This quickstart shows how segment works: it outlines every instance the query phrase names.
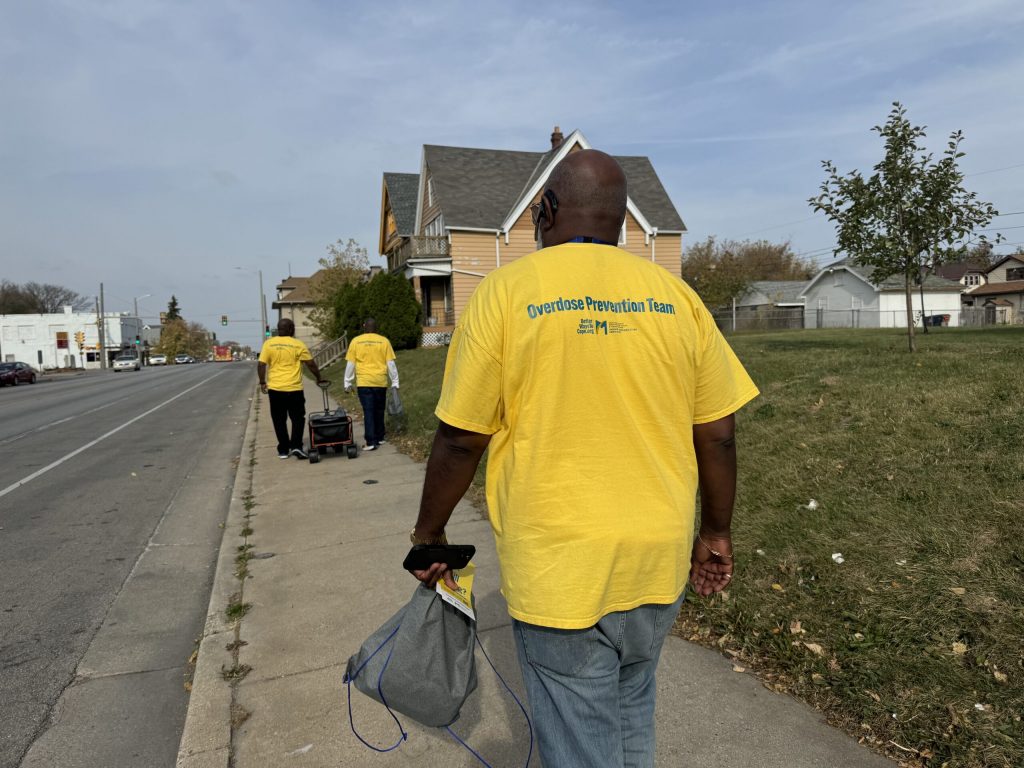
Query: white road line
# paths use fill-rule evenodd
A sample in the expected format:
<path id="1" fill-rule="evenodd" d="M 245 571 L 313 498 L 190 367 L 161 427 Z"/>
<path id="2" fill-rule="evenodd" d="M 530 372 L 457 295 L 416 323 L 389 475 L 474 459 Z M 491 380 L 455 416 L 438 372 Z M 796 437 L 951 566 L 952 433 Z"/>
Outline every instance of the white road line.
<path id="1" fill-rule="evenodd" d="M 127 399 L 127 396 L 109 402 L 105 404 L 78 414 L 54 421 L 26 431 L 0 441 L 0 445 L 8 444 L 29 435 L 67 422 L 112 406 Z"/>
<path id="2" fill-rule="evenodd" d="M 111 430 L 85 445 L 69 453 L 52 463 L 34 472 L 15 483 L 0 491 L 0 499 L 4 496 L 64 463 L 70 459 L 94 446 L 109 437 L 149 415 L 222 374 L 227 371 L 221 371 L 179 393 L 171 398 Z"/>

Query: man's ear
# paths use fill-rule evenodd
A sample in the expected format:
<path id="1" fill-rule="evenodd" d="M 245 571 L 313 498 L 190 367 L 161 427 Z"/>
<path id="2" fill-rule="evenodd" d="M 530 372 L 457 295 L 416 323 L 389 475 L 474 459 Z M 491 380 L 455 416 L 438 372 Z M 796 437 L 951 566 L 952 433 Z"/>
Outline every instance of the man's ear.
<path id="1" fill-rule="evenodd" d="M 541 231 L 549 231 L 554 224 L 554 211 L 550 202 L 547 196 L 542 196 L 540 200 L 542 215 L 539 224 Z"/>

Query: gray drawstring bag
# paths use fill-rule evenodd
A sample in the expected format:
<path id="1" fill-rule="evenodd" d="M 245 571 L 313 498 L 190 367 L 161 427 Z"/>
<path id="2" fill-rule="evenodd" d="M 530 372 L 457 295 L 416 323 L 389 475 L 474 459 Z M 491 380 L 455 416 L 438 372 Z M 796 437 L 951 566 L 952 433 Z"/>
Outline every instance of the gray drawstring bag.
<path id="1" fill-rule="evenodd" d="M 405 415 L 404 407 L 397 387 L 390 387 L 388 393 L 386 405 L 388 414 L 395 417 L 400 417 Z"/>
<path id="2" fill-rule="evenodd" d="M 344 682 L 385 705 L 390 710 L 396 710 L 427 726 L 438 727 L 450 725 L 456 720 L 464 702 L 477 686 L 474 651 L 476 636 L 476 623 L 441 598 L 434 589 L 421 584 L 416 589 L 410 601 L 365 641 L 358 652 L 348 660 Z"/>

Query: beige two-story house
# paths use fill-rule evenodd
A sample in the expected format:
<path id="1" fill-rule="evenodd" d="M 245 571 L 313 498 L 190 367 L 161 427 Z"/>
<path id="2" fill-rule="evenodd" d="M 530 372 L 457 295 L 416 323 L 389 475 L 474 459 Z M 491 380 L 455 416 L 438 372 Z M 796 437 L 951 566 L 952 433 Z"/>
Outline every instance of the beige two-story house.
<path id="1" fill-rule="evenodd" d="M 1024 254 L 1020 252 L 1006 256 L 998 261 L 987 270 L 985 282 L 963 293 L 963 303 L 982 316 L 980 322 L 987 324 L 1024 324 Z"/>
<path id="2" fill-rule="evenodd" d="M 579 130 L 566 137 L 556 126 L 545 152 L 517 151 L 424 145 L 419 174 L 384 173 L 382 189 L 379 249 L 390 271 L 403 274 L 412 281 L 418 299 L 424 307 L 424 344 L 441 343 L 451 331 L 480 280 L 490 272 L 536 250 L 529 206 L 539 199 L 552 169 L 570 152 L 592 147 Z M 627 214 L 618 242 L 622 248 L 660 265 L 679 277 L 681 273 L 682 243 L 685 226 L 647 156 L 616 156 L 626 175 L 628 191 Z"/>

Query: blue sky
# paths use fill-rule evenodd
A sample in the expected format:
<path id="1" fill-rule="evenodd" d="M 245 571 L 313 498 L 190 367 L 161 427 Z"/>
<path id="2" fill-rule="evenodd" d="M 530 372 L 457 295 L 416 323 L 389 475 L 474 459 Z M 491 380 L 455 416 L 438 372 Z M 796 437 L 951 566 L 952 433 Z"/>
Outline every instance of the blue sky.
<path id="1" fill-rule="evenodd" d="M 899 2 L 639 2 L 627 3 L 389 2 L 86 0 L 0 0 L 0 278 L 61 283 L 90 296 L 105 282 L 108 309 L 127 310 L 138 295 L 142 314 L 156 314 L 174 292 L 186 316 L 215 328 L 222 313 L 233 319 L 227 336 L 256 344 L 259 269 L 269 298 L 281 277 L 312 273 L 328 242 L 353 237 L 376 253 L 382 171 L 417 172 L 423 143 L 543 151 L 553 126 L 582 130 L 593 145 L 613 153 L 649 155 L 690 231 L 689 245 L 706 237 L 789 239 L 799 253 L 828 260 L 833 228 L 805 204 L 823 179 L 819 161 L 831 158 L 841 170 L 869 169 L 882 153 L 871 126 L 883 122 L 894 99 L 904 102 L 914 123 L 928 125 L 928 147 L 940 152 L 950 131 L 964 129 L 968 186 L 1003 212 L 1024 211 L 1024 5 L 1017 0 Z M 1003 227 L 1024 225 L 1021 215 L 996 220 Z M 1005 230 L 1007 243 L 1024 241 L 1022 230 Z"/>

